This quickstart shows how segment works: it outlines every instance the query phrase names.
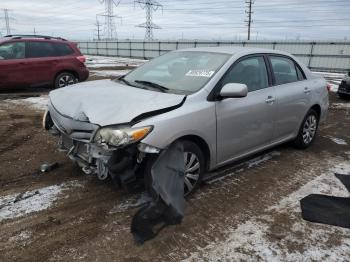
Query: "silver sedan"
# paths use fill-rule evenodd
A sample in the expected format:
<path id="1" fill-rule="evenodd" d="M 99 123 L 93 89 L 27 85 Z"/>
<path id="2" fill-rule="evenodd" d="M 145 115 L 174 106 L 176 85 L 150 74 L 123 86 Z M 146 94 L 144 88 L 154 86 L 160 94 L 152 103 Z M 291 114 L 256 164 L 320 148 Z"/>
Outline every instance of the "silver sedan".
<path id="1" fill-rule="evenodd" d="M 319 122 L 326 118 L 328 106 L 328 94 L 325 80 L 311 73 L 308 68 L 292 55 L 274 50 L 224 47 L 210 47 L 174 51 L 154 59 L 121 78 L 114 80 L 102 80 L 82 83 L 52 91 L 48 110 L 44 118 L 44 127 L 59 136 L 60 148 L 68 150 L 69 157 L 77 162 L 86 173 L 95 174 L 101 179 L 105 179 L 109 176 L 119 179 L 121 184 L 127 184 L 138 179 L 141 173 L 147 182 L 154 162 L 160 152 L 176 141 L 182 141 L 185 149 L 184 157 L 186 164 L 185 192 L 189 193 L 196 189 L 206 172 L 266 149 L 288 141 L 293 141 L 296 147 L 305 148 L 312 144 L 315 138 Z M 127 179 L 118 177 L 118 166 L 127 155 L 129 162 L 128 168 L 133 169 L 135 174 Z"/>

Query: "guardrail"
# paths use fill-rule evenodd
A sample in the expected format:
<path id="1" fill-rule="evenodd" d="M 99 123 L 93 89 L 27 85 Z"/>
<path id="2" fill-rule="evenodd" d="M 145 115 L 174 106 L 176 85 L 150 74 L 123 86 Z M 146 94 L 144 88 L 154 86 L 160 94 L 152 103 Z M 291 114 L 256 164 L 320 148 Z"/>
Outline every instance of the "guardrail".
<path id="1" fill-rule="evenodd" d="M 297 57 L 311 69 L 316 71 L 343 72 L 350 71 L 350 41 L 327 42 L 321 41 L 310 42 L 300 41 L 293 42 L 281 41 L 155 41 L 119 40 L 117 41 L 82 41 L 78 42 L 79 47 L 84 54 L 92 55 L 115 56 L 147 59 L 151 59 L 173 50 L 195 47 L 214 46 L 231 46 L 256 47 L 280 50 L 291 53 Z"/>

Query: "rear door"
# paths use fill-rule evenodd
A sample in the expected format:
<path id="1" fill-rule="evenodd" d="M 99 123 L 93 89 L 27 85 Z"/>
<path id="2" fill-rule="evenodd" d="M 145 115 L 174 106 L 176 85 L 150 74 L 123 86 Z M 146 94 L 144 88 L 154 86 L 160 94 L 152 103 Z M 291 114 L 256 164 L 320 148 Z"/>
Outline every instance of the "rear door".
<path id="1" fill-rule="evenodd" d="M 273 55 L 269 55 L 272 70 L 274 79 L 275 91 L 277 107 L 276 124 L 274 134 L 274 140 L 276 142 L 288 139 L 293 138 L 298 130 L 299 126 L 305 115 L 310 105 L 311 95 L 311 88 L 309 87 L 304 74 L 301 69 L 294 60 L 287 56 Z"/>
<path id="2" fill-rule="evenodd" d="M 54 80 L 55 68 L 59 61 L 59 57 L 57 56 L 57 52 L 53 44 L 53 43 L 42 41 L 31 41 L 27 43 L 27 60 L 31 67 L 31 71 L 33 76 L 33 80 L 32 85 L 50 84 Z"/>
<path id="3" fill-rule="evenodd" d="M 241 98 L 231 98 L 222 100 L 216 102 L 217 125 L 217 161 L 219 165 L 230 161 L 235 158 L 255 151 L 268 145 L 271 141 L 273 137 L 274 123 L 274 117 L 276 110 L 274 89 L 271 85 L 271 80 L 268 73 L 268 68 L 266 64 L 266 60 L 262 54 L 257 56 L 251 56 L 243 58 L 234 64 L 221 81 L 221 87 L 228 83 L 242 83 L 248 85 L 248 93 L 247 97 Z"/>
<path id="4" fill-rule="evenodd" d="M 29 70 L 29 66 L 25 58 L 25 42 L 21 41 L 12 42 L 4 43 L 0 45 L 0 88 L 4 88 L 16 86 L 23 86 L 28 84 L 31 80 L 31 76 Z"/>

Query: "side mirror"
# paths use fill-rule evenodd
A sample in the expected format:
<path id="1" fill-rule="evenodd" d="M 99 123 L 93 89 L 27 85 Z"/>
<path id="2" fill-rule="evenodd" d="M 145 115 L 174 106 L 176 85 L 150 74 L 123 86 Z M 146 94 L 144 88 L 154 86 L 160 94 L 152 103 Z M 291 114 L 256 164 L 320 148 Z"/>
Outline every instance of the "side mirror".
<path id="1" fill-rule="evenodd" d="M 223 98 L 235 98 L 246 97 L 248 93 L 248 89 L 246 85 L 245 84 L 235 83 L 228 83 L 222 88 L 220 92 L 220 96 Z"/>

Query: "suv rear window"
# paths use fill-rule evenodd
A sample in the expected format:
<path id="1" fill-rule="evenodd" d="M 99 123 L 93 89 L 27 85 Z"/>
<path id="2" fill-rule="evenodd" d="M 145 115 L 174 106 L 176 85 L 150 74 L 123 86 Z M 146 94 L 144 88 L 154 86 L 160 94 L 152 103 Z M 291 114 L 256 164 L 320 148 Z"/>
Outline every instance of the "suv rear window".
<path id="1" fill-rule="evenodd" d="M 32 41 L 34 42 L 27 42 L 27 52 L 26 57 L 31 58 L 48 57 L 52 57 L 56 56 L 56 51 L 53 45 L 53 44 L 46 42 L 36 42 Z"/>
<path id="2" fill-rule="evenodd" d="M 74 51 L 69 45 L 62 43 L 39 42 L 32 41 L 34 42 L 28 42 L 27 45 L 27 56 L 28 58 L 49 57 L 66 56 L 74 53 Z"/>

